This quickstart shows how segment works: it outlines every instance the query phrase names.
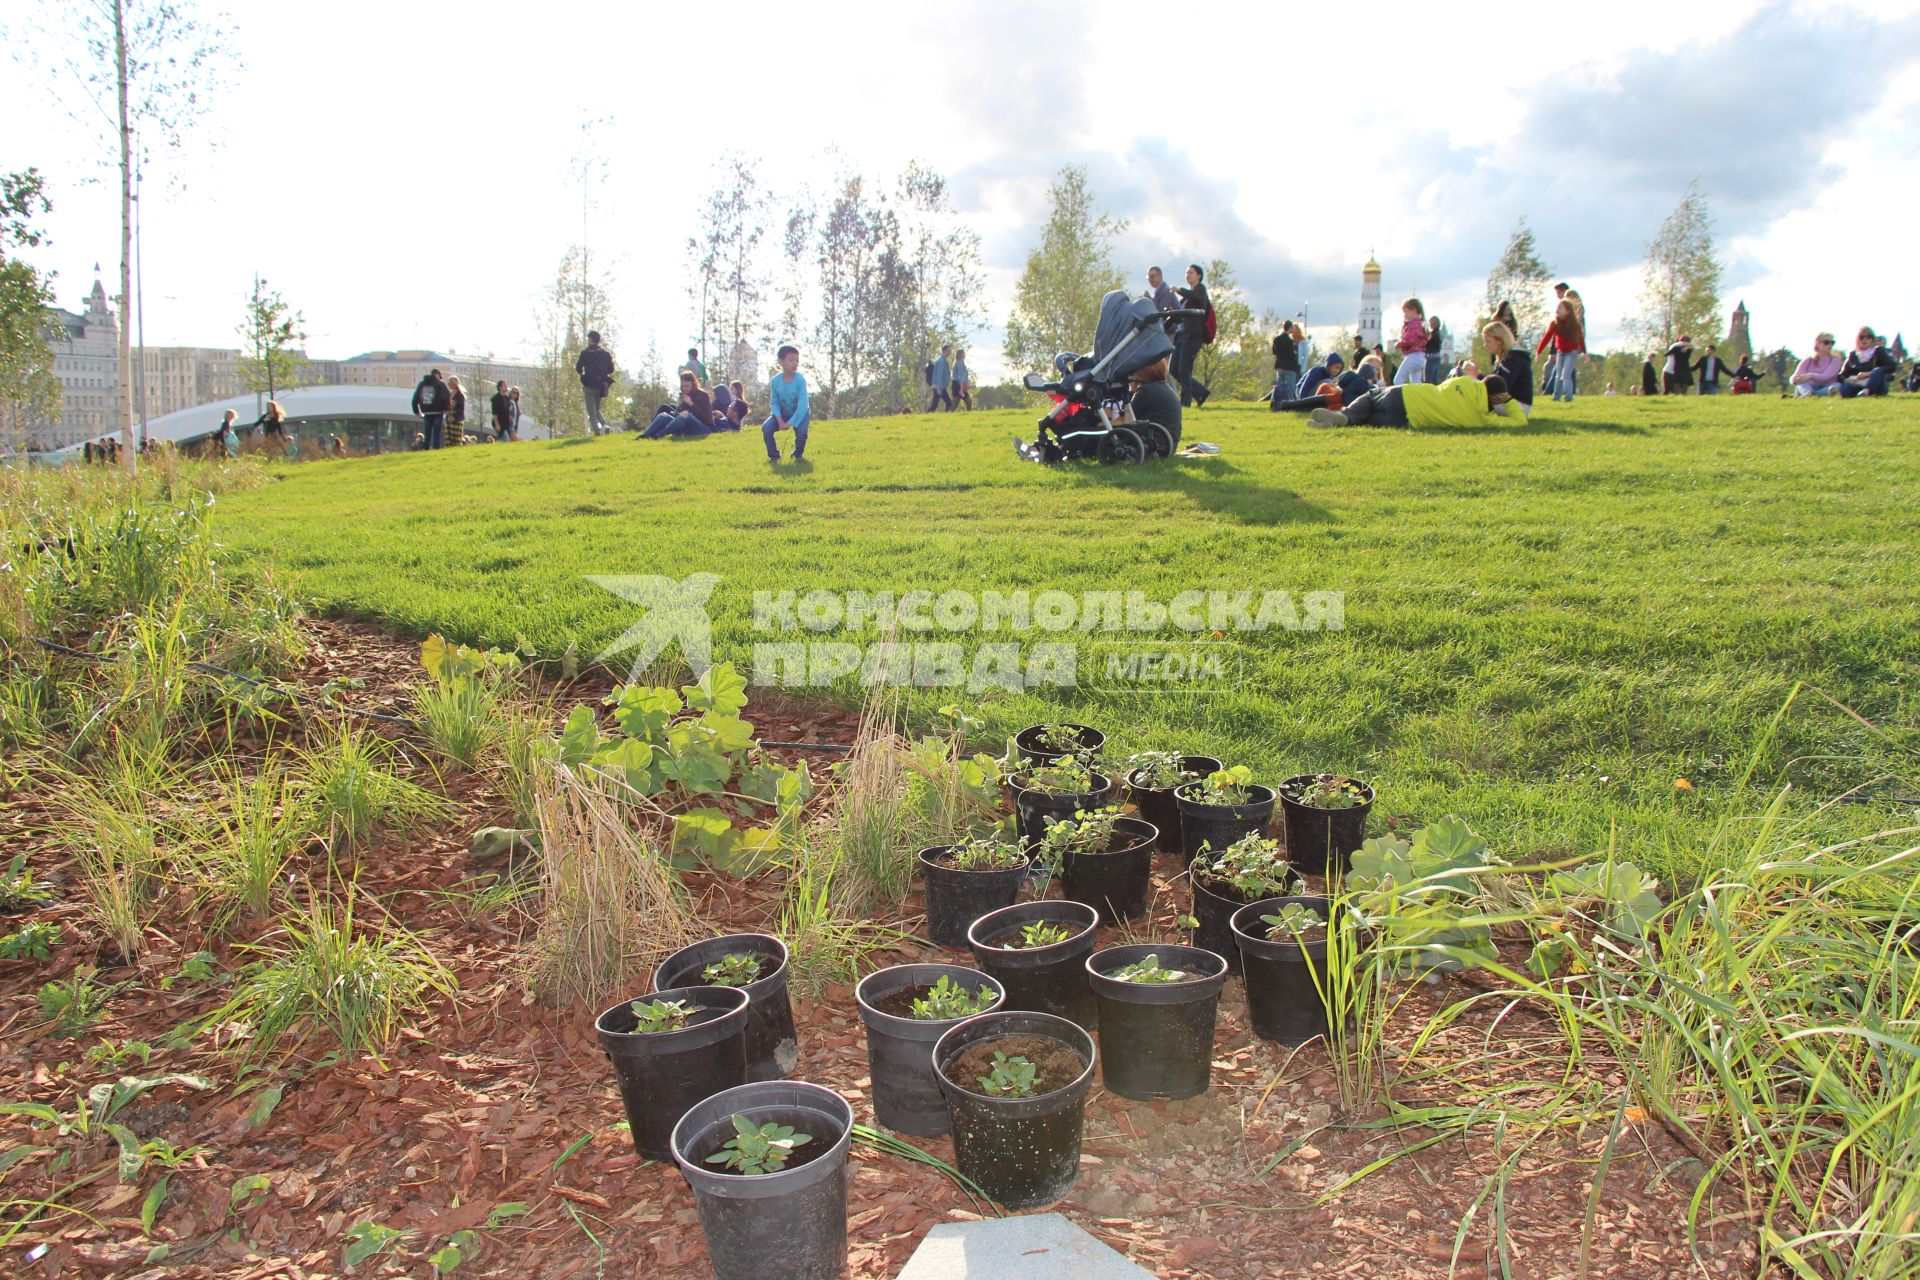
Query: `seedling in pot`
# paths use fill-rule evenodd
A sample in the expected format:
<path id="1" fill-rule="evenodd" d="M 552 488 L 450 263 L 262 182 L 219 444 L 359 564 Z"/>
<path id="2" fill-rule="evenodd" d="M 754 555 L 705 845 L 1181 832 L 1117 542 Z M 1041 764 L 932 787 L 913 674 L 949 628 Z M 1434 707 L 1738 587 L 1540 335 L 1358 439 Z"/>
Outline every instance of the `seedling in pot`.
<path id="1" fill-rule="evenodd" d="M 704 967 L 702 977 L 705 984 L 726 987 L 744 987 L 761 977 L 762 964 L 760 958 L 750 953 L 729 953 L 719 961 Z"/>
<path id="2" fill-rule="evenodd" d="M 1046 820 L 1044 835 L 1036 853 L 1051 874 L 1060 875 L 1068 857 L 1104 853 L 1110 845 L 1115 826 L 1121 815 L 1117 805 L 1093 810 L 1078 810 L 1072 818 Z"/>
<path id="3" fill-rule="evenodd" d="M 1036 767 L 1016 775 L 1014 781 L 1026 789 L 1061 795 L 1083 794 L 1094 790 L 1092 775 L 1087 766 L 1077 759 L 1069 757 L 1057 763 Z"/>
<path id="4" fill-rule="evenodd" d="M 745 1116 L 736 1113 L 730 1118 L 736 1132 L 719 1150 L 706 1158 L 706 1163 L 722 1165 L 733 1172 L 744 1175 L 757 1175 L 781 1172 L 795 1149 L 810 1142 L 811 1135 L 796 1132 L 792 1127 L 772 1121 L 758 1125 Z"/>
<path id="5" fill-rule="evenodd" d="M 685 1028 L 699 1009 L 683 1000 L 666 1001 L 654 1000 L 649 1002 L 635 1001 L 632 1006 L 636 1021 L 635 1031 L 643 1034 L 678 1031 Z"/>
<path id="6" fill-rule="evenodd" d="M 1255 834 L 1244 837 L 1225 850 L 1215 853 L 1204 849 L 1193 864 L 1192 873 L 1196 879 L 1247 902 L 1267 897 L 1293 896 L 1301 891 L 1303 883 L 1285 860 L 1276 841 Z"/>
<path id="7" fill-rule="evenodd" d="M 1184 971 L 1162 967 L 1157 954 L 1150 954 L 1140 960 L 1115 971 L 1109 976 L 1120 981 L 1148 985 L 1172 984 L 1186 981 L 1194 976 Z"/>
<path id="8" fill-rule="evenodd" d="M 927 1021 L 956 1020 L 983 1012 L 993 1003 L 993 996 L 987 988 L 970 991 L 954 982 L 950 975 L 942 975 L 924 997 L 914 999 L 910 1004 L 913 1019 Z"/>
<path id="9" fill-rule="evenodd" d="M 1036 1081 L 1036 1066 L 1024 1056 L 1009 1056 L 995 1051 L 993 1066 L 988 1073 L 979 1077 L 978 1082 L 983 1093 L 996 1097 L 1029 1097 L 1034 1093 Z"/>
<path id="10" fill-rule="evenodd" d="M 1367 787 L 1354 778 L 1332 774 L 1319 774 L 1289 789 L 1288 798 L 1308 807 L 1326 810 L 1342 810 L 1356 807 L 1367 802 Z"/>
<path id="11" fill-rule="evenodd" d="M 1079 728 L 1063 723 L 1049 723 L 1038 726 L 1034 737 L 1036 746 L 1042 751 L 1067 753 L 1069 757 L 1085 762 L 1092 755 L 1084 743 Z"/>
<path id="12" fill-rule="evenodd" d="M 1169 790 L 1187 783 L 1200 780 L 1201 774 L 1186 769 L 1182 766 L 1183 754 L 1172 752 L 1143 752 L 1130 757 L 1127 762 L 1129 775 L 1139 787 L 1152 790 Z"/>
<path id="13" fill-rule="evenodd" d="M 1235 806 L 1246 804 L 1250 799 L 1249 789 L 1252 785 L 1252 771 L 1248 766 L 1237 765 L 1209 773 L 1201 784 L 1198 793 L 1191 798 L 1208 805 Z"/>
<path id="14" fill-rule="evenodd" d="M 1037 921 L 1022 926 L 1017 937 L 1008 940 L 1001 945 L 1016 949 L 1033 949 L 1056 945 L 1065 942 L 1073 935 L 1065 926 L 1045 921 Z"/>
<path id="15" fill-rule="evenodd" d="M 1004 870 L 1025 864 L 1030 859 L 1017 840 L 1011 839 L 1003 829 L 996 827 L 983 835 L 970 835 L 948 848 L 945 858 L 956 869 L 968 871 Z"/>
<path id="16" fill-rule="evenodd" d="M 1283 931 L 1298 941 L 1307 941 L 1325 933 L 1326 923 L 1318 914 L 1297 903 L 1285 903 L 1278 913 L 1261 916 L 1262 922 L 1268 925 L 1270 937 Z"/>

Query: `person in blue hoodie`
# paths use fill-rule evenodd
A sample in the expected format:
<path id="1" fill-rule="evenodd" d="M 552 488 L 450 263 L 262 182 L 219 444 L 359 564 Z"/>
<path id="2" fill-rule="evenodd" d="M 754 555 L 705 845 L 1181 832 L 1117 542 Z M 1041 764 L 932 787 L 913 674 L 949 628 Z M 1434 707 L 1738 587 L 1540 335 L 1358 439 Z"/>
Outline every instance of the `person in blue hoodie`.
<path id="1" fill-rule="evenodd" d="M 953 410 L 951 360 L 953 349 L 950 345 L 943 345 L 939 357 L 930 363 L 928 374 L 930 394 L 926 412 L 933 412 L 943 407 L 948 411 Z"/>
<path id="2" fill-rule="evenodd" d="M 778 432 L 792 430 L 795 436 L 792 459 L 797 462 L 803 460 L 810 426 L 810 410 L 805 377 L 798 372 L 799 352 L 794 345 L 783 345 L 776 354 L 781 369 L 769 382 L 770 414 L 762 425 L 763 437 L 770 462 L 780 462 L 781 456 L 776 436 Z"/>

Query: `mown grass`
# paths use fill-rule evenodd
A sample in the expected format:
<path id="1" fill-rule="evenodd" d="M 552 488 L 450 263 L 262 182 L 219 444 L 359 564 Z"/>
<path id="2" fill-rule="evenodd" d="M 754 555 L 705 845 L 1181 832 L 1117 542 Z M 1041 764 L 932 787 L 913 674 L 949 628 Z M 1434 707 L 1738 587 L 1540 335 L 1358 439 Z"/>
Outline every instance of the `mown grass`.
<path id="1" fill-rule="evenodd" d="M 297 466 L 262 488 L 222 496 L 214 515 L 220 540 L 288 572 L 293 589 L 328 606 L 467 641 L 591 656 L 638 618 L 638 610 L 587 580 L 589 575 L 714 573 L 715 655 L 750 664 L 755 639 L 807 639 L 752 630 L 755 590 L 1140 590 L 1161 601 L 1189 589 L 1344 591 L 1345 630 L 1238 635 L 1232 679 L 1202 694 L 1072 689 L 1014 695 L 926 689 L 909 700 L 917 715 L 959 700 L 986 717 L 989 738 L 1042 718 L 1073 718 L 1105 727 L 1119 750 L 1182 747 L 1252 764 L 1269 781 L 1307 768 L 1358 771 L 1381 785 L 1379 815 L 1464 813 L 1511 857 L 1552 857 L 1612 847 L 1675 880 L 1695 878 L 1719 816 L 1763 811 L 1772 783 L 1793 782 L 1800 838 L 1828 841 L 1885 825 L 1893 796 L 1916 794 L 1912 782 L 1877 783 L 1875 804 L 1814 807 L 1860 783 L 1911 771 L 1920 651 L 1913 626 L 1920 585 L 1913 527 L 1920 400 L 1826 403 L 1591 398 L 1507 430 L 1323 432 L 1255 405 L 1212 408 L 1189 417 L 1187 438 L 1219 442 L 1222 456 L 1135 469 L 1042 469 L 1015 462 L 1009 437 L 1031 432 L 1032 415 L 1014 412 L 821 423 L 804 470 L 769 466 L 753 433 L 687 444 L 614 437 Z M 1806 686 L 1746 792 L 1734 770 L 1797 682 Z"/>

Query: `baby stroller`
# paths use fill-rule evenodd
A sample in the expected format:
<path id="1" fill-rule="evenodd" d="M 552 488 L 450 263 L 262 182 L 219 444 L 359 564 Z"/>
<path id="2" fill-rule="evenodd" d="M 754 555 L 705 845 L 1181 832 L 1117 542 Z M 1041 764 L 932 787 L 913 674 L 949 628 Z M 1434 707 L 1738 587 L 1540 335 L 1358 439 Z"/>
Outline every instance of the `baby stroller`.
<path id="1" fill-rule="evenodd" d="M 1027 374 L 1025 387 L 1057 396 L 1060 402 L 1039 423 L 1036 438 L 1031 445 L 1016 437 L 1016 450 L 1021 459 L 1048 463 L 1092 457 L 1104 464 L 1133 463 L 1170 456 L 1177 444 L 1175 431 L 1132 410 L 1128 376 L 1169 355 L 1175 347 L 1164 326 L 1166 321 L 1201 316 L 1200 310 L 1158 311 L 1152 301 L 1115 290 L 1103 297 L 1092 356 L 1063 353 L 1055 358 L 1057 381 L 1047 382 L 1042 374 Z M 1115 423 L 1112 415 L 1126 404 L 1134 419 Z"/>

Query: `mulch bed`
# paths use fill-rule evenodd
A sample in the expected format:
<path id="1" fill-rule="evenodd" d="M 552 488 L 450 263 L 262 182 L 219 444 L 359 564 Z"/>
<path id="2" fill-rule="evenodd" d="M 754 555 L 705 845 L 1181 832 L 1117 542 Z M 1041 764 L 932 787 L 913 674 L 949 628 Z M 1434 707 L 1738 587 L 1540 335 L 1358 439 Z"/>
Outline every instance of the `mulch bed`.
<path id="1" fill-rule="evenodd" d="M 415 1232 L 401 1249 L 363 1264 L 352 1275 L 428 1275 L 425 1256 L 453 1231 L 480 1226 L 495 1205 L 523 1203 L 530 1211 L 484 1236 L 458 1274 L 549 1278 L 645 1275 L 652 1280 L 710 1277 L 692 1198 L 677 1170 L 640 1160 L 620 1129 L 621 1107 L 587 1007 L 552 1010 L 528 998 L 516 971 L 524 921 L 476 913 L 455 891 L 499 867 L 474 863 L 470 838 L 507 812 L 497 781 L 482 771 L 446 779 L 461 814 L 442 831 L 376 841 L 358 858 L 359 881 L 457 973 L 461 990 L 419 1019 L 385 1061 L 332 1064 L 297 1076 L 264 1123 L 249 1123 L 260 1093 L 231 1094 L 232 1061 L 198 1050 L 163 1050 L 162 1035 L 218 1004 L 225 990 L 159 984 L 204 945 L 231 971 L 245 962 L 243 933 L 210 943 L 179 912 L 162 913 L 137 968 L 114 970 L 88 953 L 89 927 L 66 895 L 32 917 L 63 923 L 67 935 L 51 963 L 0 962 L 0 1099 L 68 1104 L 75 1089 L 124 1075 L 203 1070 L 221 1090 L 157 1089 L 126 1118 L 139 1134 L 208 1149 L 176 1174 L 152 1237 L 138 1223 L 144 1186 L 116 1182 L 111 1144 L 84 1147 L 60 1174 L 33 1160 L 0 1174 L 8 1222 L 30 1201 L 97 1171 L 99 1176 L 0 1247 L 0 1274 L 240 1279 L 347 1275 L 341 1252 L 349 1228 L 370 1221 Z M 1158 1276 L 1199 1278 L 1500 1276 L 1493 1219 L 1503 1218 L 1513 1276 L 1751 1275 L 1754 1254 L 1738 1214 L 1717 1221 L 1694 1259 L 1685 1219 L 1699 1164 L 1655 1126 L 1629 1123 L 1596 1200 L 1592 1183 L 1608 1125 L 1497 1139 L 1490 1127 L 1410 1153 L 1327 1197 L 1365 1166 L 1414 1145 L 1425 1132 L 1343 1123 L 1322 1048 L 1288 1049 L 1252 1037 L 1238 979 L 1223 993 L 1211 1092 L 1186 1102 L 1131 1102 L 1092 1087 L 1080 1182 L 1058 1209 Z M 977 1215 L 966 1196 L 937 1172 L 856 1147 L 851 1160 L 850 1277 L 893 1277 L 931 1225 Z M 316 621 L 300 681 L 316 689 L 341 676 L 364 681 L 343 696 L 361 710 L 402 708 L 417 671 L 417 646 L 367 625 Z M 833 1087 L 871 1122 L 865 1043 L 850 986 L 794 1000 L 801 1052 L 796 1077 Z M 1536 1052 L 1553 1061 L 1553 1027 L 1489 1007 L 1465 1019 L 1429 1051 L 1475 1067 L 1485 1085 L 1539 1078 Z M 99 1028 L 81 1041 L 55 1040 L 34 999 L 40 985 L 93 961 L 103 982 L 126 982 Z M 714 932 L 769 929 L 780 912 L 777 881 L 689 874 L 700 916 Z M 50 799 L 31 784 L 0 802 L 0 837 L 60 890 L 75 873 L 53 839 Z M 846 709 L 795 704 L 756 694 L 746 713 L 763 739 L 849 743 L 858 718 Z M 1158 859 L 1151 920 L 1104 933 L 1103 944 L 1173 938 L 1187 897 L 1173 858 Z M 81 1062 L 85 1047 L 102 1039 L 152 1042 L 153 1061 L 106 1068 Z M 1396 1025 L 1408 1027 L 1470 988 L 1446 978 L 1412 993 Z M 876 953 L 872 963 L 969 960 L 923 944 Z M 28 1120 L 0 1117 L 0 1153 L 28 1140 Z M 585 679 L 566 691 L 562 706 L 599 697 L 607 682 Z M 233 1189 L 247 1175 L 265 1175 L 268 1188 L 235 1207 Z M 922 928 L 917 895 L 889 925 Z M 915 1139 L 918 1146 L 951 1161 L 948 1139 Z M 1502 1202 L 1486 1190 L 1507 1163 Z"/>

